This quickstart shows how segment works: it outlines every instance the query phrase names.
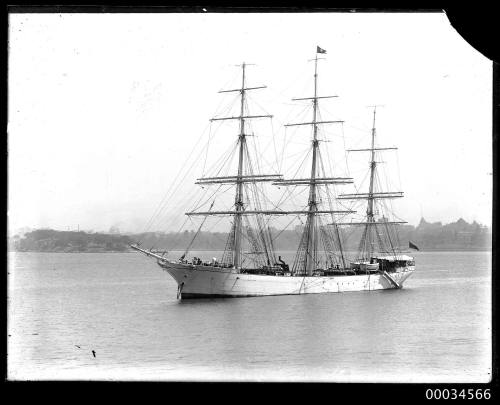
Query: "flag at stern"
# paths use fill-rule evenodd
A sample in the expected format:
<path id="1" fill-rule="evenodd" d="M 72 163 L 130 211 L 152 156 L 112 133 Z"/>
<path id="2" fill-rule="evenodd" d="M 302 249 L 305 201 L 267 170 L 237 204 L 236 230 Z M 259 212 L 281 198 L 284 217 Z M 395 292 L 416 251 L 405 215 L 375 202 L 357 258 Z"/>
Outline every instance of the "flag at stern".
<path id="1" fill-rule="evenodd" d="M 414 249 L 418 251 L 420 249 L 416 246 L 418 245 L 413 244 L 410 240 L 409 243 L 409 248 Z"/>

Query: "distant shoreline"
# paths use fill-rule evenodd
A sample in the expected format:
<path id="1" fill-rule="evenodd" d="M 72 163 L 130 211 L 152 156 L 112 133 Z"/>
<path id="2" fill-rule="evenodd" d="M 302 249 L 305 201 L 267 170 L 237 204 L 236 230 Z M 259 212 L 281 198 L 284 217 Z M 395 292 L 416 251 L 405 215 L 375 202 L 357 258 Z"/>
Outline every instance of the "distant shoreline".
<path id="1" fill-rule="evenodd" d="M 115 253 L 121 253 L 126 254 L 132 253 L 137 254 L 137 252 L 131 249 L 130 250 L 120 251 L 41 251 L 33 250 L 27 251 L 9 250 L 8 253 L 44 253 L 51 254 L 55 253 L 68 254 L 92 254 Z M 412 252 L 405 252 L 408 253 L 415 254 L 433 252 L 492 252 L 492 248 L 487 249 L 483 248 L 444 248 L 440 249 L 438 248 L 436 249 L 428 249 Z M 210 249 L 192 249 L 192 252 L 221 252 L 224 250 Z M 276 252 L 295 252 L 295 250 L 276 250 Z M 167 250 L 167 255 L 171 252 L 181 252 L 184 250 Z"/>
<path id="2" fill-rule="evenodd" d="M 142 242 L 141 246 L 148 250 L 154 246 L 153 252 L 161 254 L 165 251 L 174 251 L 170 247 L 175 246 L 178 251 L 183 252 L 183 246 L 191 246 L 190 250 L 203 252 L 214 251 L 223 251 L 228 237 L 227 233 L 215 232 L 200 232 L 188 231 L 173 233 L 165 233 L 151 232 L 139 234 L 101 233 L 93 233 L 82 231 L 59 231 L 51 229 L 39 229 L 13 236 L 8 238 L 8 251 L 30 252 L 67 253 L 108 253 L 133 252 L 130 246 L 138 241 Z M 450 224 L 429 223 L 422 219 L 417 227 L 403 225 L 399 228 L 398 237 L 394 244 L 404 251 L 414 252 L 408 246 L 417 247 L 422 252 L 445 251 L 455 252 L 468 251 L 492 251 L 492 233 L 490 229 L 475 222 L 469 224 L 462 219 Z M 270 229 L 275 251 L 295 250 L 300 242 L 301 228 L 280 231 L 274 229 Z M 358 242 L 362 237 L 362 230 L 355 227 L 349 227 L 346 231 L 342 243 L 344 252 L 355 252 L 358 248 Z M 251 249 L 249 246 L 242 249 Z"/>

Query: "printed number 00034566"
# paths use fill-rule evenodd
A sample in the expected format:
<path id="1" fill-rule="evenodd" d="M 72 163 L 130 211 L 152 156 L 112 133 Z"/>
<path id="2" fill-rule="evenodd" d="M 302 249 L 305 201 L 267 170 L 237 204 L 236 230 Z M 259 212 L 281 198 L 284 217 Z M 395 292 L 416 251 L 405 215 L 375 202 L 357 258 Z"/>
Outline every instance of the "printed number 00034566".
<path id="1" fill-rule="evenodd" d="M 448 389 L 427 389 L 425 393 L 426 399 L 446 399 L 452 399 L 450 400 L 459 399 L 467 399 L 471 400 L 475 399 L 477 400 L 484 399 L 489 400 L 491 397 L 490 389 L 459 389 L 453 389 L 455 388 Z"/>

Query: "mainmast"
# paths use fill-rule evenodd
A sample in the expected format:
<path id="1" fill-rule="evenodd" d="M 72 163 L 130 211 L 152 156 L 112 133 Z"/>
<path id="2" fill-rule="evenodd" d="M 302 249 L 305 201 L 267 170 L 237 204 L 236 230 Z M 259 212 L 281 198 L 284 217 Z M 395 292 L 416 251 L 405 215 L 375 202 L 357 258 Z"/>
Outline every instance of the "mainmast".
<path id="1" fill-rule="evenodd" d="M 313 129 L 312 146 L 312 160 L 311 165 L 310 178 L 306 179 L 299 179 L 285 180 L 275 184 L 286 185 L 298 185 L 305 184 L 309 185 L 309 194 L 308 201 L 307 218 L 295 262 L 297 266 L 295 272 L 311 275 L 318 265 L 318 215 L 324 213 L 350 213 L 355 212 L 350 210 L 326 210 L 318 210 L 317 191 L 319 185 L 340 184 L 345 184 L 352 183 L 352 178 L 344 178 L 338 177 L 324 178 L 318 177 L 318 154 L 319 150 L 318 129 L 320 124 L 340 123 L 344 122 L 339 120 L 331 121 L 318 121 L 318 99 L 338 97 L 336 96 L 318 96 L 318 60 L 323 58 L 318 58 L 318 53 L 325 53 L 327 52 L 318 47 L 314 60 L 315 65 L 314 70 L 314 97 L 296 98 L 292 100 L 312 100 L 313 106 L 313 116 L 311 122 L 288 124 L 285 126 L 312 125 Z"/>
<path id="2" fill-rule="evenodd" d="M 315 183 L 317 167 L 317 155 L 318 145 L 317 134 L 318 130 L 317 117 L 318 98 L 317 97 L 317 68 L 318 56 L 316 52 L 315 61 L 314 86 L 313 109 L 313 119 L 312 123 L 313 127 L 312 154 L 311 181 L 309 192 L 309 202 L 308 200 L 309 211 L 306 224 L 307 228 L 307 240 L 305 256 L 305 263 L 304 267 L 308 275 L 311 275 L 317 262 L 317 233 L 315 232 L 316 226 L 316 216 L 315 211 L 317 211 L 316 192 L 316 185 Z"/>

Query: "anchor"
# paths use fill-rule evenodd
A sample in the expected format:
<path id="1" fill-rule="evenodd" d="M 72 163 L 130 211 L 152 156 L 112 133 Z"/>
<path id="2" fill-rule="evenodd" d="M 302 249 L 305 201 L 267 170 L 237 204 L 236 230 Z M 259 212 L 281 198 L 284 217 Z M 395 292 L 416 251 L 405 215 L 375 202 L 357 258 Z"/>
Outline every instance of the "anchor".
<path id="1" fill-rule="evenodd" d="M 184 282 L 182 282 L 182 283 L 178 285 L 177 295 L 177 299 L 179 299 L 181 297 L 182 291 L 184 284 Z"/>

